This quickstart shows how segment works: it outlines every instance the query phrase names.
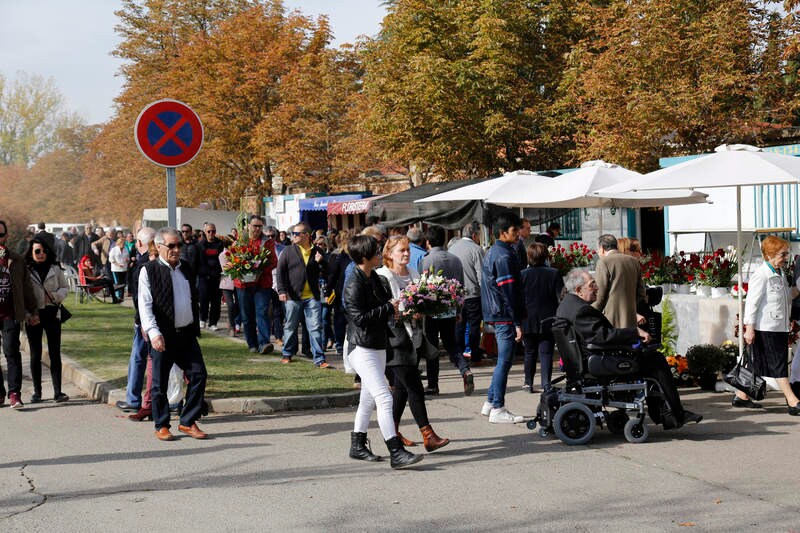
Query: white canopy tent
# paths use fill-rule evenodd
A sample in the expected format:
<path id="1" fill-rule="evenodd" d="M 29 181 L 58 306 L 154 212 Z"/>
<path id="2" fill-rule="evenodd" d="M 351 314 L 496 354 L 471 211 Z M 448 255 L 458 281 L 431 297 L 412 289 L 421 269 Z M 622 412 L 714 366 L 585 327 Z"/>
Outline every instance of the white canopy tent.
<path id="1" fill-rule="evenodd" d="M 736 187 L 737 231 L 737 254 L 742 250 L 741 191 L 742 186 L 800 183 L 800 158 L 763 151 L 759 148 L 747 145 L 723 145 L 715 148 L 715 153 L 706 155 L 646 174 L 640 182 L 631 188 L 629 183 L 607 188 L 604 192 L 624 192 L 627 185 L 628 191 L 639 192 L 681 188 L 690 190 L 729 187 Z M 739 291 L 738 303 L 739 317 L 743 316 L 742 291 Z M 738 279 L 742 280 L 742 257 L 737 261 Z M 743 335 L 739 335 L 740 354 L 743 349 Z"/>
<path id="2" fill-rule="evenodd" d="M 522 191 L 530 190 L 538 187 L 550 180 L 555 179 L 535 172 L 522 170 L 506 173 L 502 176 L 448 191 L 424 198 L 415 200 L 415 203 L 447 201 L 460 201 L 479 200 L 491 203 L 497 203 L 492 200 L 492 196 L 499 191 L 504 190 L 517 191 L 517 195 Z"/>

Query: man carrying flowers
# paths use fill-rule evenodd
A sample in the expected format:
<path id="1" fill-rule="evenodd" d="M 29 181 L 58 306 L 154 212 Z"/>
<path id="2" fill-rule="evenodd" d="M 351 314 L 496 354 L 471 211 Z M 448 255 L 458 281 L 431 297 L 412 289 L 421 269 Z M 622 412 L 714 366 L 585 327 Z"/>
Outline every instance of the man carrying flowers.
<path id="1" fill-rule="evenodd" d="M 257 215 L 250 215 L 247 228 L 250 238 L 244 237 L 244 231 L 242 237 L 229 247 L 228 254 L 229 261 L 224 271 L 233 278 L 239 301 L 241 317 L 246 341 L 250 351 L 265 354 L 272 352 L 274 347 L 270 342 L 270 332 L 269 307 L 272 297 L 273 271 L 277 265 L 277 257 L 274 240 L 263 234 L 264 219 Z"/>

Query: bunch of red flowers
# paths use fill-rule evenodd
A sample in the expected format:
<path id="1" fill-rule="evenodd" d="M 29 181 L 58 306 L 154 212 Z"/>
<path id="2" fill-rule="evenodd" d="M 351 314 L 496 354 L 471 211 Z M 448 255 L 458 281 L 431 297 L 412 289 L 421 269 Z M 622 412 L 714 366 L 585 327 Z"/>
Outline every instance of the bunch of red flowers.
<path id="1" fill-rule="evenodd" d="M 711 254 L 707 254 L 697 258 L 693 265 L 695 276 L 694 282 L 700 285 L 705 285 L 713 287 L 730 287 L 733 278 L 737 271 L 737 262 L 735 253 L 731 247 L 729 250 L 717 249 Z"/>
<path id="2" fill-rule="evenodd" d="M 598 253 L 583 243 L 573 242 L 566 248 L 559 244 L 549 247 L 550 261 L 550 266 L 557 269 L 562 276 L 565 276 L 571 269 L 589 266 Z"/>
<path id="3" fill-rule="evenodd" d="M 262 246 L 259 240 L 249 242 L 243 241 L 236 241 L 228 247 L 228 262 L 224 267 L 224 273 L 234 279 L 238 279 L 247 282 L 255 281 L 258 277 L 266 264 L 270 251 L 266 248 Z"/>

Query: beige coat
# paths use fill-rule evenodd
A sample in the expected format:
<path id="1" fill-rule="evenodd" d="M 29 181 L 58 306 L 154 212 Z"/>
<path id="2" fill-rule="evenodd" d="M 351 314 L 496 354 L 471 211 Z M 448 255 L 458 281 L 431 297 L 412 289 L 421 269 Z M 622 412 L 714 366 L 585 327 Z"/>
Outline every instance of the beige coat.
<path id="1" fill-rule="evenodd" d="M 62 270 L 58 265 L 51 265 L 45 280 L 42 282 L 39 278 L 38 273 L 33 270 L 29 271 L 32 283 L 33 290 L 37 303 L 38 309 L 42 309 L 48 305 L 57 305 L 63 302 L 70 290 Z"/>
<path id="2" fill-rule="evenodd" d="M 646 295 L 641 275 L 641 268 L 639 262 L 636 258 L 623 254 L 615 250 L 598 261 L 595 278 L 598 288 L 597 299 L 593 306 L 602 312 L 616 328 L 637 327 L 636 314 L 638 300 L 645 300 Z"/>

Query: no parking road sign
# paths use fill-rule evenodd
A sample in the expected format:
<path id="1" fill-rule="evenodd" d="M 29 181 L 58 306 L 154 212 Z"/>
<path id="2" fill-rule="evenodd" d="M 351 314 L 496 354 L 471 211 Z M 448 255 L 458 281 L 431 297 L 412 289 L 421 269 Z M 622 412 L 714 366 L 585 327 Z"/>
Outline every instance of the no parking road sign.
<path id="1" fill-rule="evenodd" d="M 197 114 L 185 104 L 175 100 L 166 99 L 152 103 L 143 109 L 135 123 L 134 134 L 137 145 L 143 154 L 154 163 L 163 167 L 173 168 L 184 165 L 189 162 L 198 154 L 203 142 L 203 126 Z"/>

